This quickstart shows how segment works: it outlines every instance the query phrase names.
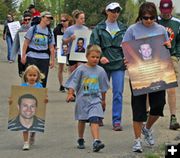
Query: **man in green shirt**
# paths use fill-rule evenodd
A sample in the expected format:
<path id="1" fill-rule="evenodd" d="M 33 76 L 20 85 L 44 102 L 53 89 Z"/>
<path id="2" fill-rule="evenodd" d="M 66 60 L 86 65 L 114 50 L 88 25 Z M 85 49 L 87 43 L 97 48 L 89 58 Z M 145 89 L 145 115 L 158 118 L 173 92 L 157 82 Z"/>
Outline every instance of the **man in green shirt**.
<path id="1" fill-rule="evenodd" d="M 180 58 L 180 19 L 178 19 L 172 16 L 173 5 L 172 0 L 161 0 L 160 2 L 159 9 L 161 13 L 159 19 L 159 23 L 165 27 L 166 27 L 167 31 L 169 35 L 169 39 L 171 42 L 172 47 L 171 47 L 170 51 L 171 57 L 176 75 L 177 79 L 178 77 L 178 62 Z M 180 124 L 177 122 L 176 113 L 176 89 L 174 88 L 172 88 L 167 90 L 168 98 L 168 102 L 170 110 L 171 117 L 170 121 L 170 125 L 169 128 L 173 130 L 178 130 L 176 129 L 180 128 Z"/>

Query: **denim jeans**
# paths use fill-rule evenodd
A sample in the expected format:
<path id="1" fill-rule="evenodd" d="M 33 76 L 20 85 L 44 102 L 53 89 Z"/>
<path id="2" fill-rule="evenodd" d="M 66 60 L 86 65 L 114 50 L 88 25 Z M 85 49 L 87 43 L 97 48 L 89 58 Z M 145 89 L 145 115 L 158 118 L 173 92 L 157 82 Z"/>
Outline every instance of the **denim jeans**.
<path id="1" fill-rule="evenodd" d="M 122 115 L 122 111 L 123 97 L 124 83 L 124 79 L 125 71 L 119 70 L 115 70 L 117 71 L 106 71 L 109 79 L 109 81 L 111 77 L 112 79 L 112 89 L 113 93 L 112 110 L 112 123 L 113 125 L 119 123 L 117 124 L 121 123 Z"/>
<path id="2" fill-rule="evenodd" d="M 13 42 L 11 36 L 7 35 L 6 38 L 7 48 L 8 54 L 7 55 L 7 59 L 10 60 L 12 49 Z"/>

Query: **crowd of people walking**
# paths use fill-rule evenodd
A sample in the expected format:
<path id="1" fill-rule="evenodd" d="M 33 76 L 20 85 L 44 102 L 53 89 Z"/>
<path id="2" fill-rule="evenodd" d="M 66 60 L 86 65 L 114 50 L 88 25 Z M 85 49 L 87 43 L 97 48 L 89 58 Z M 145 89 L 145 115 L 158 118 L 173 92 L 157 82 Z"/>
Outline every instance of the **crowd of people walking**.
<path id="1" fill-rule="evenodd" d="M 85 124 L 89 121 L 93 140 L 93 151 L 97 152 L 106 146 L 100 139 L 100 125 L 104 125 L 102 121 L 105 115 L 106 103 L 106 94 L 112 82 L 112 131 L 123 131 L 123 96 L 125 71 L 128 69 L 129 61 L 125 59 L 121 43 L 160 35 L 164 35 L 166 40 L 164 45 L 170 52 L 170 54 L 176 76 L 178 79 L 178 62 L 180 58 L 180 20 L 172 16 L 173 6 L 172 0 L 160 0 L 159 7 L 160 13 L 159 17 L 155 4 L 151 2 L 145 2 L 140 5 L 137 17 L 135 23 L 128 27 L 118 19 L 121 15 L 122 8 L 120 4 L 116 2 L 110 2 L 104 9 L 105 18 L 93 28 L 90 38 L 90 44 L 86 43 L 85 38 L 77 38 L 75 32 L 78 31 L 85 31 L 90 29 L 85 24 L 85 12 L 77 9 L 72 12 L 72 17 L 64 12 L 60 17 L 60 22 L 53 30 L 50 28 L 53 18 L 52 14 L 48 11 L 39 12 L 33 4 L 28 7 L 28 11 L 24 12 L 23 18 L 20 29 L 17 32 L 13 41 L 8 24 L 14 21 L 13 16 L 8 13 L 4 27 L 3 38 L 7 43 L 7 59 L 10 63 L 16 60 L 16 56 L 18 53 L 18 72 L 20 77 L 27 78 L 26 86 L 41 88 L 47 87 L 49 68 L 53 68 L 55 64 L 55 57 L 59 48 L 57 48 L 57 36 L 62 36 L 62 48 L 66 48 L 64 54 L 67 58 L 67 64 L 69 72 L 69 77 L 67 81 L 63 80 L 64 63 L 58 63 L 58 75 L 59 86 L 58 90 L 61 92 L 67 92 L 66 102 L 75 101 L 75 119 L 78 120 L 78 149 L 85 149 L 85 142 L 84 138 Z M 176 115 L 176 88 L 167 89 L 137 96 L 134 96 L 130 78 L 132 115 L 133 120 L 134 142 L 132 149 L 133 152 L 143 152 L 142 137 L 143 134 L 145 141 L 149 146 L 153 146 L 155 142 L 152 131 L 152 127 L 157 121 L 160 116 L 163 116 L 163 110 L 166 103 L 166 91 L 170 112 L 170 120 L 169 129 L 176 130 L 180 128 Z M 79 49 L 74 52 L 85 54 L 87 61 L 77 60 L 71 60 L 70 57 L 72 44 L 76 41 L 81 43 L 82 51 Z M 34 139 L 35 133 L 31 133 L 30 139 L 27 132 L 23 131 L 24 141 L 23 150 L 30 150 L 30 145 Z M 19 35 L 20 31 L 25 33 L 22 50 L 20 50 L 20 39 Z M 35 72 L 32 72 L 32 76 L 28 76 L 27 70 L 30 65 L 34 65 Z M 40 79 L 37 78 L 41 73 L 45 76 Z M 30 82 L 34 75 L 33 83 Z M 37 82 L 42 86 L 36 86 Z M 147 101 L 149 104 L 147 107 Z"/>

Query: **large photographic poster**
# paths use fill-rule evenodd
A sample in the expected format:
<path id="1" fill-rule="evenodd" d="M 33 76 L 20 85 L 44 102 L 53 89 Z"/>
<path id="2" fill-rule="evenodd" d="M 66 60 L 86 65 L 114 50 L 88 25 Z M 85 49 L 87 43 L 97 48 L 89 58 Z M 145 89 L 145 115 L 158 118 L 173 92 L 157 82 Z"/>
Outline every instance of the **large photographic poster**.
<path id="1" fill-rule="evenodd" d="M 22 51 L 23 53 L 22 49 L 23 51 L 23 46 L 25 38 L 24 39 L 26 32 L 19 32 L 19 36 L 20 48 L 20 52 L 22 57 Z"/>
<path id="2" fill-rule="evenodd" d="M 66 54 L 68 50 L 68 45 L 66 44 L 62 44 L 62 35 L 58 35 L 57 38 L 57 61 L 58 63 L 62 63 L 66 64 L 67 60 L 67 59 L 66 55 L 68 54 Z"/>
<path id="3" fill-rule="evenodd" d="M 164 35 L 157 35 L 159 36 L 155 36 L 147 38 L 125 42 L 122 43 L 123 50 L 126 60 L 127 58 L 128 64 L 128 71 L 132 87 L 133 95 L 138 96 L 136 95 L 146 94 L 152 92 L 158 91 L 174 87 L 177 87 L 177 81 L 172 62 L 170 58 L 170 54 L 168 49 L 166 49 L 164 45 L 165 39 Z"/>
<path id="4" fill-rule="evenodd" d="M 76 32 L 75 30 L 76 39 L 73 41 L 72 46 L 70 52 L 70 60 L 81 61 L 87 61 L 86 56 L 86 50 L 88 43 L 89 45 L 90 36 L 92 31 L 90 30 L 77 30 Z"/>
<path id="5" fill-rule="evenodd" d="M 45 103 L 47 95 L 47 89 L 45 88 L 37 88 L 18 86 L 12 86 L 11 89 L 11 95 L 9 103 L 9 112 L 8 125 L 8 129 L 12 131 L 25 131 L 44 132 L 45 122 L 46 105 Z"/>
<path id="6" fill-rule="evenodd" d="M 15 36 L 17 32 L 21 26 L 19 22 L 20 21 L 13 21 L 15 22 L 8 23 L 8 25 L 12 39 L 14 40 Z"/>

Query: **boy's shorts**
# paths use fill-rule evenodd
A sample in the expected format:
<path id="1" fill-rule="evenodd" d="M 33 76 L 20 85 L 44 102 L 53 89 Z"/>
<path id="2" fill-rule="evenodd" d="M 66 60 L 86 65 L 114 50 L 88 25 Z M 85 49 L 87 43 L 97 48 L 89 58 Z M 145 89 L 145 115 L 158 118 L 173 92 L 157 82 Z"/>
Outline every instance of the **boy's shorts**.
<path id="1" fill-rule="evenodd" d="M 174 69 L 176 76 L 176 77 L 178 81 L 178 75 L 179 73 L 178 68 L 179 70 L 178 65 L 178 61 L 177 57 L 173 56 L 171 56 L 172 64 L 173 62 Z"/>
<path id="2" fill-rule="evenodd" d="M 87 120 L 80 120 L 78 121 L 89 122 L 91 125 L 91 123 L 95 123 L 99 124 L 99 123 L 103 118 L 95 116 L 94 116 L 92 117 L 91 117 Z"/>
<path id="3" fill-rule="evenodd" d="M 147 120 L 146 107 L 147 101 L 146 103 L 147 98 L 147 94 L 141 95 L 139 96 L 133 96 L 133 93 L 131 97 L 131 102 L 133 114 L 133 121 L 141 122 L 145 122 Z M 165 103 L 166 103 L 165 98 L 165 90 L 151 93 L 148 94 L 149 96 L 150 111 L 150 115 L 157 116 L 163 116 L 163 111 Z"/>

